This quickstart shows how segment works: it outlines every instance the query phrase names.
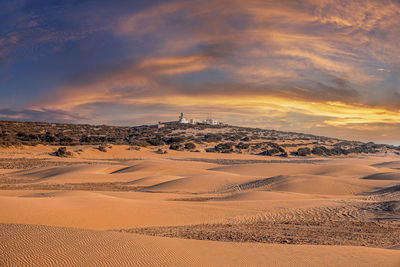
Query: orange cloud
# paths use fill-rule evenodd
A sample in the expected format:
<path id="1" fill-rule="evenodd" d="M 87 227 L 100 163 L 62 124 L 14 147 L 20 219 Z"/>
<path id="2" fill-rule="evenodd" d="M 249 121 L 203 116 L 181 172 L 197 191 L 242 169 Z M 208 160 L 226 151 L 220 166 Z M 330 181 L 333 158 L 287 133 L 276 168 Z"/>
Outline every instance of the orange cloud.
<path id="1" fill-rule="evenodd" d="M 343 1 L 335 0 L 275 1 L 250 0 L 246 1 L 196 1 L 163 2 L 141 11 L 118 18 L 113 33 L 119 38 L 135 40 L 150 36 L 157 45 L 155 51 L 146 51 L 139 57 L 132 51 L 135 60 L 118 66 L 100 68 L 80 76 L 79 82 L 68 81 L 60 85 L 56 100 L 42 100 L 32 106 L 78 111 L 84 106 L 93 106 L 97 103 L 115 102 L 124 105 L 161 105 L 167 103 L 175 109 L 216 109 L 221 114 L 235 110 L 239 113 L 262 116 L 273 116 L 276 120 L 274 125 L 293 125 L 298 126 L 290 115 L 314 117 L 307 127 L 316 129 L 327 128 L 340 132 L 344 129 L 354 129 L 363 125 L 381 124 L 393 126 L 398 124 L 400 117 L 399 104 L 388 101 L 388 97 L 379 98 L 375 95 L 395 95 L 397 88 L 389 87 L 396 75 L 393 66 L 400 63 L 400 5 L 390 0 Z"/>
<path id="2" fill-rule="evenodd" d="M 203 70 L 209 66 L 207 59 L 201 56 L 190 56 L 188 57 L 180 57 L 158 58 L 151 58 L 147 59 L 140 63 L 139 67 L 146 69 L 148 68 L 152 71 L 156 70 L 157 71 L 164 74 L 176 74 L 185 73 Z"/>

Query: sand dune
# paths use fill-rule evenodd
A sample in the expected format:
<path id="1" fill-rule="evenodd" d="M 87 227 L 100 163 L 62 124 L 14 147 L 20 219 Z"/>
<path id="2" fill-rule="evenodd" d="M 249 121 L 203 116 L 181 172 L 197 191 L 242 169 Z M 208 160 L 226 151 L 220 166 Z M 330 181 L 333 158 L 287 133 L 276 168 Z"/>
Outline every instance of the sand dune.
<path id="1" fill-rule="evenodd" d="M 148 172 L 153 174 L 166 175 L 166 174 L 183 175 L 197 174 L 199 171 L 208 169 L 217 166 L 214 164 L 198 162 L 179 162 L 179 164 L 175 161 L 164 159 L 147 159 L 145 160 L 136 161 L 132 166 L 124 167 L 111 173 L 113 174 L 126 173 L 143 173 Z"/>
<path id="2" fill-rule="evenodd" d="M 89 195 L 94 195 L 92 196 L 100 195 L 97 193 L 89 193 L 81 191 L 54 191 L 52 192 L 46 191 L 42 192 L 37 192 L 19 195 L 18 197 L 27 198 L 47 198 L 52 197 L 50 198 L 59 197 L 86 197 Z"/>
<path id="3" fill-rule="evenodd" d="M 400 169 L 400 161 L 385 161 L 387 162 L 383 162 L 372 165 L 372 166 L 381 168 L 382 167 L 390 168 L 395 169 Z"/>
<path id="4" fill-rule="evenodd" d="M 327 176 L 307 174 L 301 175 L 282 175 L 266 178 L 262 178 L 248 181 L 244 183 L 229 187 L 230 191 L 241 191 L 256 190 L 279 191 L 309 194 L 332 195 L 351 195 L 365 192 L 388 184 L 388 182 L 370 181 L 366 182 L 358 179 L 342 178 Z"/>
<path id="5" fill-rule="evenodd" d="M 0 224 L 0 255 L 0 265 L 5 266 L 51 266 L 156 266 L 324 266 L 328 265 L 341 266 L 398 266 L 400 262 L 400 251 L 360 247 L 330 246 L 252 244 L 247 243 L 217 242 L 154 237 L 123 233 L 99 231 L 32 225 Z"/>
<path id="6" fill-rule="evenodd" d="M 29 179 L 33 183 L 65 183 L 78 182 L 82 183 L 87 182 L 106 182 L 112 180 L 108 174 L 116 169 L 122 168 L 121 166 L 97 164 L 93 165 L 85 165 L 61 166 L 56 167 L 38 168 L 26 171 L 18 171 L 8 175 L 10 177 L 24 179 Z"/>
<path id="7" fill-rule="evenodd" d="M 263 191 L 251 191 L 247 192 L 244 192 L 238 193 L 228 196 L 222 198 L 219 200 L 228 201 L 244 201 L 265 200 L 280 200 L 284 199 L 289 200 L 306 199 L 310 199 L 315 198 L 311 195 L 294 193 L 290 192 L 283 192 Z"/>
<path id="8" fill-rule="evenodd" d="M 398 198 L 400 195 L 400 184 L 390 184 L 390 185 L 378 188 L 365 193 L 367 195 L 376 195 L 383 194 L 381 195 L 390 194 L 395 194 L 395 198 L 396 196 Z"/>
<path id="9" fill-rule="evenodd" d="M 360 164 L 352 163 L 348 164 L 322 164 L 318 166 L 317 166 L 312 170 L 312 174 L 319 175 L 329 176 L 342 177 L 360 177 L 360 176 L 376 172 L 378 170 L 377 169 L 373 167 Z"/>
<path id="10" fill-rule="evenodd" d="M 174 266 L 229 266 L 233 265 L 254 266 L 319 266 L 323 265 L 358 266 L 366 265 L 395 266 L 400 263 L 399 251 L 356 247 L 362 245 L 387 244 L 381 240 L 374 240 L 373 229 L 380 229 L 381 236 L 387 236 L 390 228 L 398 232 L 400 193 L 397 165 L 400 161 L 396 157 L 333 158 L 322 161 L 307 159 L 296 162 L 282 160 L 266 163 L 266 157 L 251 155 L 178 152 L 173 151 L 166 155 L 156 154 L 151 149 L 127 150 L 125 146 L 115 146 L 106 153 L 90 147 L 82 147 L 83 151 L 70 158 L 51 158 L 52 163 L 44 160 L 55 147 L 39 146 L 25 152 L 26 148 L 3 150 L 1 155 L 18 161 L 18 169 L 0 170 L 0 238 L 0 259 L 0 265 L 68 265 L 147 266 L 151 265 Z M 221 225 L 218 233 L 234 242 L 215 242 L 158 237 L 106 231 L 112 229 L 136 229 L 144 227 L 159 229 L 174 227 L 185 230 L 184 236 L 197 237 L 204 236 L 204 232 L 191 231 L 193 225 L 207 226 L 208 238 L 221 241 L 214 225 Z M 352 239 L 352 229 L 361 229 L 356 236 L 367 236 L 371 242 L 363 243 L 364 238 Z M 279 244 L 242 243 L 245 240 L 252 242 L 261 240 Z M 305 241 L 316 246 L 302 245 L 283 245 L 291 242 L 301 244 Z M 233 237 L 233 224 L 238 225 L 236 239 L 229 239 Z M 351 226 L 345 234 L 340 228 L 346 223 Z M 383 227 L 369 228 L 361 225 L 379 225 Z M 248 233 L 246 239 L 240 239 L 243 231 Z M 24 160 L 27 155 L 36 162 Z M 326 241 L 319 233 L 329 236 Z M 343 236 L 347 238 L 347 243 L 340 240 Z M 268 240 L 263 234 L 271 234 Z M 342 231 L 340 236 L 335 231 Z"/>
<path id="11" fill-rule="evenodd" d="M 228 166 L 214 168 L 211 170 L 215 170 L 233 173 L 241 175 L 248 175 L 268 177 L 279 175 L 308 174 L 340 177 L 360 177 L 377 172 L 376 168 L 359 164 L 343 164 L 321 163 L 317 164 L 297 163 L 270 163 L 266 164 L 248 164 Z"/>
<path id="12" fill-rule="evenodd" d="M 271 163 L 267 164 L 251 164 L 231 165 L 218 167 L 210 169 L 210 170 L 223 172 L 232 173 L 240 175 L 248 175 L 260 177 L 270 177 L 280 175 L 286 175 L 295 174 L 299 172 L 304 173 L 310 172 L 314 168 L 312 164 L 304 164 L 280 163 Z"/>
<path id="13" fill-rule="evenodd" d="M 362 178 L 362 179 L 373 180 L 395 180 L 400 181 L 400 172 L 398 173 L 390 172 L 386 172 L 388 173 L 377 173 L 363 177 Z"/>
<path id="14" fill-rule="evenodd" d="M 195 175 L 165 182 L 148 187 L 143 190 L 155 192 L 169 192 L 192 193 L 201 193 L 214 192 L 220 189 L 226 188 L 234 184 L 239 184 L 245 181 L 248 181 L 252 179 L 252 177 L 244 176 L 240 176 L 227 173 L 210 173 L 212 174 L 200 175 Z"/>
<path id="15" fill-rule="evenodd" d="M 150 187 L 154 185 L 159 184 L 170 181 L 176 180 L 184 177 L 179 176 L 165 175 L 164 175 L 160 175 L 156 176 L 149 176 L 141 178 L 138 178 L 131 181 L 125 182 L 125 184 L 133 185 L 138 186 Z"/>
<path id="16" fill-rule="evenodd" d="M 188 203 L 172 202 L 153 199 L 123 198 L 114 195 L 80 191 L 68 193 L 29 194 L 24 195 L 20 190 L 17 196 L 0 196 L 0 222 L 8 222 L 74 227 L 96 229 L 130 228 L 138 226 L 159 225 L 173 225 L 199 223 L 210 221 L 219 221 L 236 214 L 242 214 L 251 213 L 251 211 L 241 211 L 233 210 L 228 207 L 214 207 L 210 208 L 199 203 L 192 202 Z M 176 198 L 176 195 L 163 195 L 163 198 Z M 18 197 L 22 195 L 26 197 Z"/>
<path id="17" fill-rule="evenodd" d="M 271 190 L 276 191 L 283 191 L 300 193 L 311 194 L 341 195 L 354 194 L 363 192 L 367 191 L 372 188 L 372 187 L 358 183 L 352 180 L 348 180 L 341 178 L 334 178 L 329 176 L 315 175 L 294 175 L 292 176 L 288 176 L 282 177 L 274 182 L 270 187 Z"/>
<path id="18" fill-rule="evenodd" d="M 82 183 L 95 182 L 99 183 L 104 182 L 125 182 L 135 184 L 135 180 L 151 177 L 158 177 L 158 179 L 154 179 L 154 183 L 146 185 L 152 185 L 170 180 L 170 176 L 178 177 L 185 175 L 197 175 L 200 173 L 209 174 L 210 172 L 205 169 L 216 165 L 205 163 L 195 163 L 194 166 L 190 166 L 190 163 L 179 164 L 172 164 L 167 160 L 139 160 L 130 166 L 105 164 L 64 166 L 41 168 L 37 168 L 25 171 L 19 171 L 9 174 L 9 177 L 17 179 L 28 179 L 33 183 L 59 184 L 60 183 Z M 166 180 L 161 178 L 166 176 Z M 144 179 L 148 181 L 152 179 Z"/>

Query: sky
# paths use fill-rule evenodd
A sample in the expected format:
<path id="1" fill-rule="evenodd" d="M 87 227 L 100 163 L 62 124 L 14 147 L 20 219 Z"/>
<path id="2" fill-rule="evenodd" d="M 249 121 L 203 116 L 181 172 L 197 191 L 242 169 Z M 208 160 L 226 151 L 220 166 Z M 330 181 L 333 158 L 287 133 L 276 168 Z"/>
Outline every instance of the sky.
<path id="1" fill-rule="evenodd" d="M 308 133 L 346 139 L 400 144 L 400 0 L 201 0 L 161 1 L 151 0 L 121 1 L 81 0 L 58 1 L 0 0 L 0 120 L 12 120 L 102 124 L 129 126 L 176 120 L 181 111 L 189 117 L 200 120 L 211 115 L 214 119 L 235 125 Z"/>

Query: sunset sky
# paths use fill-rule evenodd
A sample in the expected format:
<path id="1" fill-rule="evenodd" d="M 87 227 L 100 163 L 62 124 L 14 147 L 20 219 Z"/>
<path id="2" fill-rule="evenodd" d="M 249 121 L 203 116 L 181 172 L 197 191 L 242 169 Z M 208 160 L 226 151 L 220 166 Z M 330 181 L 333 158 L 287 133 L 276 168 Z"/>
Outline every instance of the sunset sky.
<path id="1" fill-rule="evenodd" d="M 120 125 L 128 126 L 174 120 L 182 112 L 195 119 L 202 119 L 212 113 L 213 118 L 230 124 L 308 133 L 348 139 L 400 144 L 400 0 L 285 0 L 275 1 L 261 0 L 109 1 L 48 1 L 0 0 L 0 119 Z"/>

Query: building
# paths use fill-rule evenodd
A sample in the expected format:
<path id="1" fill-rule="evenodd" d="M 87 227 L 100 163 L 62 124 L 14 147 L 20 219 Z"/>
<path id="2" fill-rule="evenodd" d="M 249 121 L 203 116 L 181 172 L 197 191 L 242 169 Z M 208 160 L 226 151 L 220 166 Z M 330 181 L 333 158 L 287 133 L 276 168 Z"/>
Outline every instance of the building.
<path id="1" fill-rule="evenodd" d="M 207 125 L 216 125 L 220 124 L 216 121 L 210 118 L 207 119 L 202 122 Z"/>
<path id="2" fill-rule="evenodd" d="M 188 124 L 197 125 L 195 124 L 212 125 L 224 125 L 224 124 L 215 120 L 214 120 L 210 117 L 205 120 L 204 120 L 201 122 L 199 122 L 193 119 L 188 119 L 185 117 L 183 112 L 181 112 L 179 118 L 179 120 L 174 122 L 168 122 L 171 123 L 175 123 Z M 159 124 L 161 124 L 160 122 Z"/>
<path id="3" fill-rule="evenodd" d="M 179 121 L 177 122 L 184 124 L 186 124 L 190 122 L 185 118 L 183 113 L 181 113 L 179 117 Z"/>

